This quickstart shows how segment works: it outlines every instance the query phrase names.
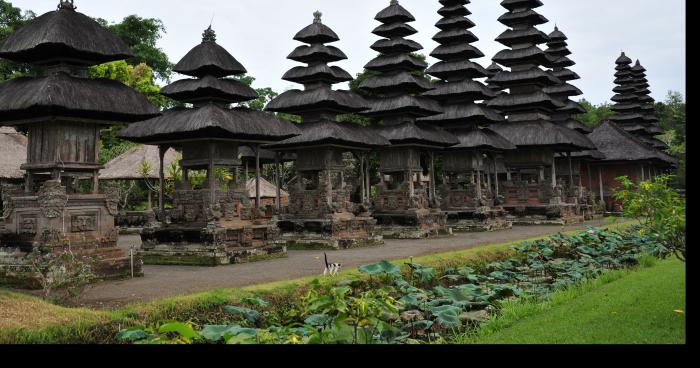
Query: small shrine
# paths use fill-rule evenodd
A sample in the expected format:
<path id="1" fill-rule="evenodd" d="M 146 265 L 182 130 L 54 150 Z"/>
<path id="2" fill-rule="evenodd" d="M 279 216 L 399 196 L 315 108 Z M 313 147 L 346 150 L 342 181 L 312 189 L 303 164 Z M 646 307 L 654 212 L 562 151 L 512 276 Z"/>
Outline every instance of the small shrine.
<path id="1" fill-rule="evenodd" d="M 38 72 L 38 76 L 17 78 L 0 84 L 0 125 L 18 127 L 28 130 L 28 146 L 26 150 L 26 162 L 20 168 L 25 172 L 23 189 L 3 194 L 3 211 L 4 227 L 0 234 L 0 283 L 19 286 L 37 287 L 33 272 L 26 262 L 26 255 L 36 248 L 44 253 L 61 251 L 66 248 L 80 255 L 97 257 L 97 264 L 93 270 L 99 279 L 115 279 L 142 275 L 139 257 L 132 259 L 117 245 L 118 237 L 115 220 L 118 210 L 118 193 L 112 190 L 100 190 L 98 178 L 99 172 L 103 167 L 99 160 L 100 130 L 110 125 L 138 121 L 159 115 L 158 109 L 143 95 L 117 81 L 88 78 L 88 68 L 94 65 L 133 57 L 131 51 L 121 39 L 84 14 L 77 12 L 72 0 L 60 2 L 57 10 L 41 15 L 13 33 L 0 46 L 0 58 L 32 65 Z M 79 184 L 85 181 L 92 183 L 89 192 L 82 191 Z"/>
<path id="2" fill-rule="evenodd" d="M 418 120 L 422 122 L 430 123 L 443 128 L 458 138 L 459 144 L 448 148 L 442 155 L 444 182 L 439 188 L 442 211 L 448 215 L 448 225 L 455 231 L 489 231 L 506 228 L 512 225 L 506 218 L 506 211 L 499 205 L 498 178 L 494 178 L 495 186 L 491 186 L 491 174 L 496 172 L 498 153 L 517 148 L 501 136 L 488 128 L 488 124 L 505 121 L 501 114 L 483 104 L 498 95 L 476 79 L 495 75 L 472 60 L 483 57 L 483 53 L 471 44 L 479 40 L 469 29 L 475 26 L 466 16 L 472 13 L 464 6 L 470 1 L 460 0 L 441 0 L 442 7 L 438 12 L 443 18 L 435 25 L 442 30 L 432 38 L 440 44 L 430 55 L 442 61 L 429 69 L 427 73 L 442 80 L 434 85 L 435 89 L 428 91 L 422 95 L 441 103 L 443 113 Z"/>
<path id="3" fill-rule="evenodd" d="M 551 40 L 547 35 L 535 27 L 549 21 L 533 9 L 543 6 L 541 0 L 504 0 L 500 4 L 509 11 L 500 17 L 499 21 L 508 27 L 496 40 L 509 48 L 498 52 L 492 59 L 497 63 L 511 69 L 499 72 L 488 80 L 489 85 L 498 86 L 503 90 L 508 89 L 508 93 L 503 93 L 488 102 L 487 106 L 500 111 L 507 117 L 507 121 L 492 124 L 490 128 L 517 146 L 517 150 L 504 152 L 507 180 L 503 186 L 504 206 L 513 216 L 513 220 L 519 224 L 574 223 L 583 221 L 579 206 L 567 198 L 562 181 L 558 178 L 555 158 L 557 154 L 596 149 L 590 140 L 580 133 L 555 123 L 552 118 L 568 106 L 560 98 L 549 94 L 546 89 L 562 87 L 562 81 L 541 67 L 555 67 L 554 59 L 537 46 Z"/>
<path id="4" fill-rule="evenodd" d="M 251 145 L 255 148 L 259 163 L 260 145 L 280 141 L 299 134 L 299 130 L 291 123 L 277 119 L 274 115 L 242 107 L 230 106 L 257 98 L 255 90 L 229 76 L 245 75 L 246 70 L 235 58 L 216 42 L 216 33 L 210 27 L 204 32 L 202 41 L 181 59 L 172 70 L 193 78 L 180 80 L 162 88 L 161 94 L 192 106 L 168 110 L 160 117 L 133 124 L 119 132 L 119 137 L 139 143 L 157 145 L 160 150 L 160 198 L 164 197 L 163 154 L 172 146 L 182 153 L 182 176 L 172 194 L 172 209 L 166 209 L 163 202 L 141 234 L 143 245 L 140 253 L 147 264 L 221 265 L 254 261 L 286 256 L 286 247 L 275 243 L 277 231 L 251 202 L 245 182 L 230 174 L 243 164 L 238 158 L 240 145 Z M 193 187 L 189 177 L 192 171 L 206 171 L 206 179 L 200 187 Z"/>
<path id="5" fill-rule="evenodd" d="M 377 221 L 370 216 L 368 164 L 370 150 L 390 144 L 387 140 L 359 124 L 337 121 L 337 115 L 362 112 L 369 108 L 363 98 L 349 91 L 333 90 L 332 85 L 354 79 L 346 71 L 337 66 L 329 66 L 328 63 L 348 59 L 340 49 L 326 44 L 339 41 L 338 35 L 321 21 L 321 12 L 315 12 L 313 23 L 295 35 L 294 40 L 304 43 L 293 51 L 287 58 L 307 65 L 293 68 L 284 75 L 282 79 L 304 85 L 304 90 L 294 89 L 281 94 L 269 103 L 265 110 L 301 116 L 301 135 L 264 147 L 278 152 L 296 153 L 297 179 L 289 187 L 289 205 L 282 211 L 277 225 L 281 232 L 281 239 L 289 248 L 314 249 L 340 249 L 379 245 L 383 244 L 383 237 L 375 231 Z M 351 154 L 360 165 L 357 181 L 350 177 L 345 160 L 347 154 Z M 352 194 L 360 189 L 362 202 L 356 204 L 351 200 Z"/>

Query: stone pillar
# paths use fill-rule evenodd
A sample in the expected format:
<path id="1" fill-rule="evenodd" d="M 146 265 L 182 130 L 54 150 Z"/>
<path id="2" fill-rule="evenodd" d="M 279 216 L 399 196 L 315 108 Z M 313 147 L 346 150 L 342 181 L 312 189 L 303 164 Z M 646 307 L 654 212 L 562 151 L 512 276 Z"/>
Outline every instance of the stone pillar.
<path id="1" fill-rule="evenodd" d="M 359 175 L 360 185 L 360 192 L 361 197 L 360 199 L 361 203 L 366 203 L 366 198 L 365 177 L 365 168 L 364 170 L 365 165 L 364 154 L 359 154 L 358 156 L 360 176 Z"/>
<path id="2" fill-rule="evenodd" d="M 209 156 L 208 172 L 208 176 L 210 195 L 210 199 L 211 203 L 210 204 L 211 208 L 213 208 L 215 204 L 216 198 L 216 191 L 217 185 L 216 181 L 214 159 L 215 147 L 213 143 L 210 143 L 209 146 L 210 155 Z"/>
<path id="3" fill-rule="evenodd" d="M 431 203 L 431 205 L 434 201 L 436 196 L 435 189 L 435 180 L 434 159 L 434 152 L 430 152 L 430 165 L 429 169 L 430 173 L 430 179 L 429 196 Z"/>
<path id="4" fill-rule="evenodd" d="M 279 159 L 281 154 L 280 153 L 276 153 L 275 158 L 275 164 L 276 198 L 276 203 L 275 203 L 277 211 L 281 210 L 281 172 L 280 159 Z"/>
<path id="5" fill-rule="evenodd" d="M 602 168 L 599 167 L 598 171 L 599 177 L 599 184 L 600 198 L 601 202 L 604 202 L 604 192 L 603 183 L 602 172 Z"/>
<path id="6" fill-rule="evenodd" d="M 164 158 L 166 151 L 166 147 L 162 146 L 159 146 L 159 186 L 160 184 L 159 193 L 159 209 L 162 213 L 165 208 L 164 198 L 165 186 L 164 163 Z M 150 203 L 151 197 L 151 192 L 149 188 L 149 210 L 152 208 Z"/>
<path id="7" fill-rule="evenodd" d="M 370 167 L 370 158 L 369 154 L 365 154 L 365 162 L 364 167 L 365 173 L 364 177 L 367 203 L 371 203 L 371 188 Z"/>
<path id="8" fill-rule="evenodd" d="M 476 178 L 477 182 L 476 183 L 477 189 L 476 194 L 477 192 L 477 206 L 481 206 L 482 194 L 482 190 L 481 169 L 480 164 L 483 159 L 480 153 L 477 150 L 476 154 L 477 162 L 476 161 L 477 166 L 476 171 Z"/>
<path id="9" fill-rule="evenodd" d="M 92 190 L 92 194 L 99 194 L 99 170 L 95 170 L 92 177 L 93 179 Z M 59 171 L 58 178 L 60 181 L 60 173 Z"/>
<path id="10" fill-rule="evenodd" d="M 182 170 L 182 186 L 184 190 L 191 190 L 191 187 L 189 179 L 189 169 L 185 167 L 183 167 Z"/>
<path id="11" fill-rule="evenodd" d="M 568 161 L 569 165 L 569 171 L 570 183 L 570 187 L 573 188 L 574 187 L 573 172 L 573 166 L 571 152 L 567 152 Z"/>
<path id="12" fill-rule="evenodd" d="M 495 185 L 495 197 L 496 199 L 499 195 L 499 179 L 498 174 L 497 157 L 498 156 L 494 155 L 493 160 L 494 173 Z"/>
<path id="13" fill-rule="evenodd" d="M 644 164 L 642 164 L 641 167 L 641 171 L 640 184 L 643 181 L 645 181 L 645 171 Z"/>
<path id="14" fill-rule="evenodd" d="M 553 188 L 557 186 L 557 182 L 556 163 L 556 155 L 555 153 L 552 167 L 552 186 Z"/>

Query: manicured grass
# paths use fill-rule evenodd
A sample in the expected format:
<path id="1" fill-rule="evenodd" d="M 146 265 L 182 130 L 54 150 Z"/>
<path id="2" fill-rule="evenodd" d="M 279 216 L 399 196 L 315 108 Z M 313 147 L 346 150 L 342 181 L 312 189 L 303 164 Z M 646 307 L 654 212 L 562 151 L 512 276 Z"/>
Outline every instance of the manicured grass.
<path id="1" fill-rule="evenodd" d="M 685 344 L 685 264 L 675 259 L 656 262 L 645 261 L 641 264 L 648 266 L 632 270 L 611 272 L 593 281 L 553 294 L 549 301 L 543 303 L 521 300 L 504 304 L 501 316 L 483 324 L 475 336 L 465 336 L 458 339 L 457 343 L 500 344 Z"/>
<path id="2" fill-rule="evenodd" d="M 303 278 L 250 286 L 242 288 L 216 289 L 210 291 L 161 299 L 149 302 L 136 303 L 114 311 L 64 308 L 50 304 L 38 298 L 10 292 L 0 291 L 0 343 L 98 343 L 113 342 L 114 335 L 122 328 L 140 324 L 148 324 L 171 319 L 200 321 L 221 314 L 223 306 L 236 303 L 244 297 L 259 296 L 267 300 L 284 300 L 319 277 L 314 276 Z M 548 238 L 545 236 L 505 243 L 494 244 L 463 250 L 412 258 L 412 262 L 438 268 L 464 264 L 468 262 L 489 262 L 497 258 L 506 256 L 510 251 L 510 247 L 527 240 L 531 241 Z M 322 283 L 334 283 L 341 279 L 359 279 L 367 277 L 354 268 L 340 273 L 336 278 L 320 278 Z M 603 227 L 613 229 L 627 228 L 633 222 L 626 222 Z M 398 265 L 409 261 L 409 259 L 391 261 Z"/>

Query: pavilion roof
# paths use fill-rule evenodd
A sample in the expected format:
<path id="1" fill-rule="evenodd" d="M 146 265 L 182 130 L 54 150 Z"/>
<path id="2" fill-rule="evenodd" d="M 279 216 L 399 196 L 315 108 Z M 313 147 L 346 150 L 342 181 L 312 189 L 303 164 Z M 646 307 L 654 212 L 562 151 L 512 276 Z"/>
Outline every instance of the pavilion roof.
<path id="1" fill-rule="evenodd" d="M 274 150 L 287 149 L 295 149 L 309 147 L 316 147 L 324 145 L 331 145 L 349 147 L 365 148 L 367 149 L 387 146 L 391 143 L 381 136 L 376 134 L 370 129 L 354 123 L 346 122 L 338 122 L 323 120 L 322 121 L 305 123 L 300 125 L 301 134 L 283 141 L 265 146 L 268 149 Z"/>
<path id="2" fill-rule="evenodd" d="M 207 75 L 200 79 L 185 79 L 177 81 L 161 89 L 160 93 L 175 100 L 190 103 L 200 101 L 242 102 L 258 98 L 258 93 L 250 87 L 238 81 L 230 79 L 219 79 L 210 75 Z"/>
<path id="3" fill-rule="evenodd" d="M 458 139 L 452 134 L 444 130 L 428 124 L 409 122 L 405 122 L 400 124 L 394 125 L 379 126 L 373 127 L 374 131 L 389 141 L 393 145 L 422 145 L 446 148 L 455 145 L 459 143 Z"/>
<path id="4" fill-rule="evenodd" d="M 632 134 L 617 126 L 614 122 L 606 121 L 594 130 L 588 137 L 595 143 L 598 150 L 606 156 L 606 161 L 646 161 L 651 160 L 660 161 L 671 164 L 677 164 L 667 155 L 663 154 Z"/>
<path id="5" fill-rule="evenodd" d="M 104 180 L 126 180 L 151 179 L 159 179 L 159 169 L 160 163 L 158 146 L 144 145 L 140 145 L 130 149 L 106 164 L 104 169 L 100 171 L 99 179 Z M 164 168 L 169 166 L 179 158 L 180 154 L 174 149 L 171 148 L 166 151 L 164 158 Z M 144 177 L 142 170 L 144 161 L 148 164 L 148 171 Z M 165 174 L 169 175 L 166 169 Z"/>
<path id="6" fill-rule="evenodd" d="M 127 59 L 133 56 L 132 52 L 124 41 L 115 34 L 103 27 L 90 17 L 76 11 L 71 1 L 62 1 L 57 10 L 46 13 L 30 21 L 22 27 L 10 34 L 0 46 L 0 57 L 14 61 L 35 64 L 43 64 L 61 62 L 65 62 L 70 64 L 90 66 L 113 61 Z"/>
<path id="7" fill-rule="evenodd" d="M 27 161 L 26 153 L 28 145 L 28 138 L 11 127 L 0 127 L 0 158 L 0 179 L 9 180 L 20 180 L 24 178 L 24 172 L 20 167 Z"/>
<path id="8" fill-rule="evenodd" d="M 525 147 L 546 147 L 563 152 L 595 149 L 595 145 L 584 135 L 572 130 L 545 120 L 535 120 L 531 121 L 517 121 L 494 124 L 488 127 L 505 138 L 520 148 Z"/>
<path id="9" fill-rule="evenodd" d="M 472 150 L 479 149 L 477 150 L 499 151 L 514 150 L 518 148 L 505 138 L 489 128 L 472 127 L 472 128 L 457 129 L 451 130 L 451 133 L 456 136 L 460 143 L 454 146 L 447 148 L 447 150 L 463 150 L 467 149 Z"/>
<path id="10" fill-rule="evenodd" d="M 234 75 L 239 75 L 244 74 L 248 71 L 224 48 L 216 43 L 216 35 L 210 26 L 204 33 L 202 42 L 189 51 L 175 66 L 173 70 L 178 73 L 200 78 L 209 75 L 218 78 Z"/>

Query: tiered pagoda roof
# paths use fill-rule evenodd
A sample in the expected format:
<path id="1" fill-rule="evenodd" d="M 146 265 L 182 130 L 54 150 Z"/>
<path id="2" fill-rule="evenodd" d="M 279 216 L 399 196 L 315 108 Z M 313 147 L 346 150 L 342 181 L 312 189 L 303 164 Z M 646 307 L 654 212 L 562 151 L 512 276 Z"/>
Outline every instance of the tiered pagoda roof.
<path id="1" fill-rule="evenodd" d="M 145 96 L 119 82 L 106 79 L 87 79 L 87 67 L 107 62 L 130 58 L 132 54 L 127 45 L 118 37 L 101 26 L 91 18 L 77 11 L 72 1 L 62 1 L 57 10 L 42 15 L 10 35 L 0 46 L 0 58 L 38 66 L 45 71 L 40 77 L 22 77 L 0 84 L 0 124 L 15 125 L 32 122 L 44 118 L 80 119 L 94 123 L 107 124 L 133 122 L 159 115 L 158 109 L 150 103 Z"/>
<path id="2" fill-rule="evenodd" d="M 548 35 L 549 41 L 547 42 L 548 48 L 545 52 L 553 61 L 551 74 L 559 79 L 561 83 L 557 85 L 545 88 L 545 92 L 556 98 L 561 102 L 566 104 L 565 108 L 561 108 L 553 114 L 552 120 L 556 123 L 567 128 L 575 130 L 583 134 L 587 134 L 592 132 L 592 130 L 578 121 L 572 118 L 572 115 L 585 113 L 585 109 L 578 103 L 570 99 L 572 96 L 579 96 L 583 94 L 581 90 L 567 82 L 581 78 L 567 67 L 575 66 L 575 62 L 568 57 L 571 53 L 567 46 L 567 36 L 555 26 L 554 31 Z"/>
<path id="3" fill-rule="evenodd" d="M 306 148 L 322 146 L 338 146 L 342 147 L 367 149 L 390 144 L 384 138 L 371 133 L 368 129 L 353 123 L 336 121 L 336 116 L 342 114 L 357 113 L 368 109 L 367 102 L 360 96 L 350 91 L 331 89 L 334 84 L 349 81 L 353 79 L 349 73 L 337 66 L 329 66 L 328 63 L 347 59 L 346 55 L 338 48 L 326 44 L 339 41 L 338 35 L 330 28 L 321 22 L 321 12 L 315 12 L 313 23 L 298 32 L 293 39 L 308 44 L 297 47 L 287 58 L 308 65 L 295 67 L 284 75 L 282 79 L 304 85 L 304 90 L 290 90 L 278 96 L 267 105 L 266 110 L 302 116 L 300 127 L 302 134 L 267 147 L 274 150 Z"/>
<path id="4" fill-rule="evenodd" d="M 549 148 L 559 151 L 573 151 L 593 149 L 593 144 L 584 136 L 578 132 L 552 123 L 551 114 L 561 109 L 567 109 L 567 105 L 548 93 L 547 89 L 561 85 L 562 81 L 540 66 L 555 67 L 554 58 L 540 49 L 537 45 L 549 42 L 549 37 L 537 29 L 536 25 L 545 24 L 548 20 L 533 10 L 543 5 L 540 0 L 505 0 L 500 3 L 509 11 L 498 20 L 510 28 L 500 35 L 496 40 L 509 48 L 501 51 L 494 56 L 493 61 L 510 69 L 510 71 L 502 71 L 487 80 L 488 84 L 505 89 L 509 89 L 510 93 L 504 93 L 489 101 L 486 105 L 507 115 L 507 122 L 493 124 L 491 128 L 519 147 L 536 147 Z"/>
<path id="5" fill-rule="evenodd" d="M 174 68 L 177 72 L 196 78 L 177 81 L 163 88 L 160 93 L 179 101 L 194 104 L 194 108 L 176 108 L 165 112 L 163 116 L 133 124 L 119 132 L 119 137 L 141 143 L 161 143 L 195 139 L 220 138 L 265 143 L 274 142 L 298 135 L 299 131 L 293 123 L 279 120 L 275 116 L 251 109 L 239 107 L 230 109 L 228 105 L 258 98 L 257 93 L 251 88 L 236 80 L 224 77 L 243 74 L 247 71 L 235 58 L 216 42 L 216 33 L 209 27 L 203 34 L 202 43 L 191 50 Z"/>
<path id="6" fill-rule="evenodd" d="M 492 123 L 506 121 L 501 114 L 485 105 L 482 101 L 487 101 L 496 97 L 496 93 L 474 78 L 484 78 L 493 74 L 471 59 L 483 58 L 483 53 L 471 44 L 479 39 L 468 30 L 475 26 L 465 15 L 471 14 L 465 5 L 470 3 L 470 0 L 439 0 L 443 7 L 437 12 L 443 16 L 438 25 L 441 30 L 433 39 L 440 44 L 431 55 L 442 60 L 426 72 L 443 80 L 434 84 L 435 89 L 426 92 L 422 95 L 439 102 L 443 109 L 441 114 L 419 119 L 422 122 L 428 122 L 444 128 L 458 137 L 460 144 L 451 148 L 468 149 L 489 149 L 493 150 L 516 149 L 507 140 L 486 127 Z M 454 72 L 432 74 L 442 68 L 439 64 L 456 66 L 446 68 Z"/>
<path id="7" fill-rule="evenodd" d="M 399 4 L 398 0 L 391 0 L 390 5 L 378 13 L 375 19 L 382 23 L 372 33 L 384 38 L 372 44 L 371 48 L 381 54 L 364 66 L 372 74 L 360 84 L 360 89 L 366 94 L 370 109 L 361 114 L 380 121 L 383 127 L 376 129 L 395 145 L 409 142 L 431 146 L 446 147 L 457 143 L 456 137 L 422 123 L 417 123 L 415 119 L 440 114 L 443 108 L 436 101 L 420 94 L 436 89 L 427 79 L 418 75 L 428 67 L 426 63 L 416 57 L 412 54 L 424 48 L 414 41 L 405 38 L 418 32 L 407 23 L 415 21 L 415 17 Z M 443 8 L 439 13 L 445 17 L 437 26 L 443 30 L 433 39 L 446 45 L 453 45 L 457 42 L 465 41 L 470 42 L 476 37 L 466 29 L 474 25 L 464 17 L 466 10 L 450 5 Z M 472 57 L 481 54 L 474 47 L 453 47 L 449 46 L 436 49 L 432 55 L 442 61 L 430 68 L 429 72 L 434 75 L 446 78 L 476 70 L 473 66 L 454 61 L 456 55 Z M 443 90 L 444 95 L 468 93 L 469 86 L 454 86 Z M 472 87 L 472 93 L 484 93 L 478 89 Z M 456 2 L 448 0 L 449 5 Z"/>

